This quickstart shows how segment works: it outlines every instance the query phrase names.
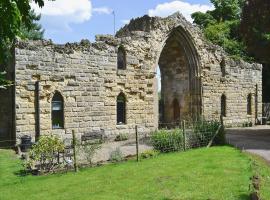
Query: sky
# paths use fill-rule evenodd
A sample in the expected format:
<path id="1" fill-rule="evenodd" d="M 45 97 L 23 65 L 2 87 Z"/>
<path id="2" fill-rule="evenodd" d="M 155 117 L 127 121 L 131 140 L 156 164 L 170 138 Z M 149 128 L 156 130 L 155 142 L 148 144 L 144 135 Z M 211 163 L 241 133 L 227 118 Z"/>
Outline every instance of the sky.
<path id="1" fill-rule="evenodd" d="M 37 13 L 41 13 L 42 17 L 40 22 L 45 30 L 45 39 L 52 39 L 54 43 L 62 44 L 69 42 L 78 42 L 84 39 L 88 39 L 93 42 L 95 39 L 95 35 L 100 34 L 114 34 L 114 18 L 113 11 L 115 14 L 116 31 L 128 23 L 130 19 L 142 16 L 147 14 L 151 16 L 158 16 L 165 17 L 178 11 L 182 13 L 187 19 L 192 22 L 190 14 L 197 11 L 205 12 L 214 8 L 213 7 L 209 0 L 136 0 L 61 0 L 51 1 L 45 0 L 45 6 L 41 9 L 32 2 L 32 7 Z"/>

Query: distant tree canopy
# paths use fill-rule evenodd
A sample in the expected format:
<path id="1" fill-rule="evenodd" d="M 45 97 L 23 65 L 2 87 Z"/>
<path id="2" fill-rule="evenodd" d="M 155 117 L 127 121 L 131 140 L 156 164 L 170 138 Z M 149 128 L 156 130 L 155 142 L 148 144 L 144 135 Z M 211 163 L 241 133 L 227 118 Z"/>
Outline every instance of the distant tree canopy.
<path id="1" fill-rule="evenodd" d="M 200 26 L 204 32 L 206 38 L 215 44 L 222 46 L 226 52 L 227 52 L 233 57 L 238 58 L 242 58 L 249 61 L 253 59 L 248 55 L 246 51 L 246 47 L 242 41 L 241 36 L 239 33 L 240 19 L 242 11 L 242 7 L 244 3 L 244 0 L 211 0 L 215 8 L 214 10 L 208 11 L 205 13 L 200 12 L 196 12 L 192 14 L 192 18 L 194 19 L 194 23 Z"/>
<path id="2" fill-rule="evenodd" d="M 40 18 L 40 16 L 35 15 L 31 8 L 30 4 L 32 0 L 1 0 L 0 3 L 0 72 L 4 70 L 6 64 L 11 56 L 10 51 L 16 37 L 26 38 L 37 39 L 41 38 L 43 36 L 43 32 L 40 26 L 34 21 L 38 21 Z M 33 0 L 39 7 L 44 7 L 44 0 Z M 0 86 L 8 83 L 4 80 L 4 76 L 1 72 L 0 77 Z"/>
<path id="3" fill-rule="evenodd" d="M 41 18 L 41 14 L 37 15 L 32 9 L 30 12 L 31 23 L 30 24 L 29 23 L 30 27 L 26 27 L 26 25 L 24 24 L 21 25 L 20 30 L 21 33 L 20 38 L 24 39 L 37 40 L 43 39 L 44 35 L 44 29 L 42 29 L 42 27 L 38 22 Z"/>
<path id="4" fill-rule="evenodd" d="M 247 47 L 248 52 L 253 56 L 262 63 L 270 63 L 270 25 L 270 0 L 247 0 L 243 7 L 242 18 L 240 28 L 241 35 Z"/>

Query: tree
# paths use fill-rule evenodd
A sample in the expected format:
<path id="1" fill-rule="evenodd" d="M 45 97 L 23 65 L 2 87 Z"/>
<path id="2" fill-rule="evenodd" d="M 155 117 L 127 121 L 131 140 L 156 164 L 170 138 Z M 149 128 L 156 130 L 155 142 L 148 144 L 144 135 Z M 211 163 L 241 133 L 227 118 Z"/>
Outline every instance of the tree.
<path id="1" fill-rule="evenodd" d="M 30 12 L 30 16 L 31 20 L 30 29 L 25 26 L 25 24 L 22 24 L 20 28 L 21 35 L 19 36 L 23 39 L 38 40 L 43 39 L 44 33 L 44 29 L 42 29 L 42 26 L 38 23 L 37 23 L 41 18 L 41 14 L 37 15 L 35 13 L 32 9 Z"/>
<path id="2" fill-rule="evenodd" d="M 247 47 L 248 52 L 257 59 L 260 63 L 270 63 L 270 59 L 269 55 L 270 49 L 270 0 L 247 0 L 243 8 L 242 17 L 240 28 L 241 35 Z"/>
<path id="3" fill-rule="evenodd" d="M 0 71 L 3 71 L 3 69 L 8 62 L 11 56 L 10 50 L 17 36 L 23 36 L 23 30 L 22 26 L 29 30 L 33 27 L 33 16 L 30 4 L 31 0 L 1 0 L 0 3 L 0 60 Z M 44 6 L 44 0 L 33 0 L 34 3 L 38 4 L 39 8 Z M 3 74 L 0 77 L 0 85 L 4 85 L 8 83 L 3 78 Z"/>
<path id="4" fill-rule="evenodd" d="M 215 44 L 223 47 L 225 51 L 229 53 L 232 57 L 237 58 L 243 58 L 246 60 L 251 60 L 251 58 L 247 55 L 246 48 L 239 34 L 239 28 L 241 12 L 244 0 L 211 0 L 215 8 L 214 10 L 208 11 L 205 13 L 200 12 L 196 12 L 192 14 L 192 18 L 194 19 L 194 23 L 198 25 L 202 28 L 207 39 Z"/>

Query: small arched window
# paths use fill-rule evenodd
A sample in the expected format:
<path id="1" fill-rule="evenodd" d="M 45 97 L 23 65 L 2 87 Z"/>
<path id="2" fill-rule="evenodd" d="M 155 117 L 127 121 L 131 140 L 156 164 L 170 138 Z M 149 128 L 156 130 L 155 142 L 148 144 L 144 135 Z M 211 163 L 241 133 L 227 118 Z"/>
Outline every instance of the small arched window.
<path id="1" fill-rule="evenodd" d="M 223 94 L 221 97 L 221 115 L 222 117 L 226 117 L 226 96 Z"/>
<path id="2" fill-rule="evenodd" d="M 173 116 L 174 114 L 173 118 L 174 116 L 174 122 L 179 122 L 180 120 L 180 108 L 178 100 L 175 98 L 173 101 L 172 106 L 173 104 Z"/>
<path id="3" fill-rule="evenodd" d="M 121 46 L 118 48 L 117 59 L 117 69 L 123 70 L 126 69 L 126 52 L 123 46 Z"/>
<path id="4" fill-rule="evenodd" d="M 117 124 L 126 124 L 126 99 L 124 94 L 122 93 L 120 93 L 117 98 Z"/>
<path id="5" fill-rule="evenodd" d="M 55 93 L 52 99 L 52 115 L 51 113 L 52 127 L 54 129 L 63 129 L 64 127 L 64 101 L 62 96 L 59 92 L 55 92 Z"/>
<path id="6" fill-rule="evenodd" d="M 222 77 L 225 77 L 226 75 L 226 62 L 224 58 L 223 58 L 221 62 L 220 61 L 220 65 Z"/>
<path id="7" fill-rule="evenodd" d="M 248 94 L 247 99 L 247 113 L 248 115 L 252 115 L 252 94 Z"/>

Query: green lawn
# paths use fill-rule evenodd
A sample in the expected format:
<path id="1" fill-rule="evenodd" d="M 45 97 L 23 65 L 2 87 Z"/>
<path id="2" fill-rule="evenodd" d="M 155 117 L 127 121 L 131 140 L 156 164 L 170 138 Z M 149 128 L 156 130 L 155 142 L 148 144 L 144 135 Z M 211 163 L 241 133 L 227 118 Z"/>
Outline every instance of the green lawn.
<path id="1" fill-rule="evenodd" d="M 250 178 L 254 172 L 253 171 L 250 156 L 241 153 L 241 152 L 230 147 L 213 147 L 215 148 L 193 150 L 182 153 L 176 153 L 164 154 L 154 158 L 137 163 L 133 161 L 117 164 L 112 164 L 96 168 L 85 169 L 76 174 L 71 172 L 67 174 L 36 177 L 32 176 L 20 177 L 15 174 L 21 169 L 20 163 L 11 151 L 4 150 L 0 150 L 0 200 L 13 200 L 17 199 L 22 200 L 51 200 L 75 199 L 84 200 L 101 200 L 105 199 L 112 200 L 133 199 L 144 200 L 144 199 L 155 200 L 247 200 L 250 192 L 249 191 Z M 270 175 L 268 167 L 264 166 L 263 170 L 266 177 Z M 265 194 L 269 196 L 265 186 Z"/>

